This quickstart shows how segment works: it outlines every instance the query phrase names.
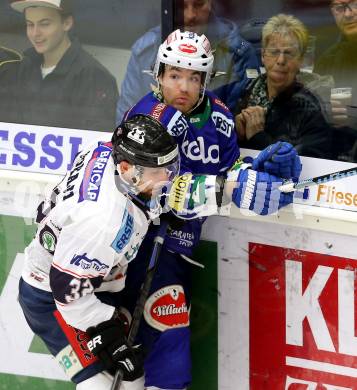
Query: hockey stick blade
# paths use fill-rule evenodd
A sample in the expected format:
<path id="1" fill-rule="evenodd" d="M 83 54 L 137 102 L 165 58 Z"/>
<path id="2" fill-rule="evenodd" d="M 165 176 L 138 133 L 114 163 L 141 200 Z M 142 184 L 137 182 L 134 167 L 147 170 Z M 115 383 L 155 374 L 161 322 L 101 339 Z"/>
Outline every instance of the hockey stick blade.
<path id="1" fill-rule="evenodd" d="M 145 304 L 149 294 L 152 282 L 157 266 L 159 257 L 168 227 L 168 221 L 163 219 L 162 219 L 157 233 L 154 239 L 154 245 L 150 259 L 149 264 L 147 268 L 146 276 L 141 289 L 140 295 L 136 303 L 130 328 L 127 340 L 128 340 L 128 345 L 132 346 L 134 342 L 138 332 Z M 117 369 L 112 383 L 111 390 L 119 390 L 123 379 L 123 372 L 121 369 Z"/>
<path id="2" fill-rule="evenodd" d="M 294 183 L 292 181 L 288 181 L 279 186 L 279 190 L 282 192 L 291 192 L 297 190 L 302 189 L 308 186 L 318 185 L 324 183 L 332 181 L 338 180 L 356 175 L 357 175 L 357 167 L 353 167 L 355 168 L 351 168 L 344 170 L 340 171 L 319 176 L 307 179 Z"/>

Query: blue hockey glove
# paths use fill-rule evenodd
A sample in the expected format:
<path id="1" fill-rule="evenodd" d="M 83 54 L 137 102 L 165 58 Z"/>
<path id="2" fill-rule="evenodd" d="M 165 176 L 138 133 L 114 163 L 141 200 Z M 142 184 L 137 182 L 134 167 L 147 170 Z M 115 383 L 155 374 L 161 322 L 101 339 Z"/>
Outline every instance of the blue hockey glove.
<path id="1" fill-rule="evenodd" d="M 253 160 L 252 167 L 254 170 L 271 174 L 284 179 L 290 179 L 294 181 L 297 181 L 301 173 L 302 165 L 299 157 L 294 147 L 289 143 L 280 141 L 269 146 L 259 153 L 259 155 Z"/>
<path id="2" fill-rule="evenodd" d="M 264 172 L 260 172 L 250 169 L 243 169 L 238 172 L 237 186 L 233 191 L 232 200 L 239 208 L 248 209 L 260 215 L 265 215 L 273 213 L 279 209 L 293 202 L 293 192 L 287 193 L 280 192 L 278 188 L 283 182 L 283 180 L 277 177 Z"/>

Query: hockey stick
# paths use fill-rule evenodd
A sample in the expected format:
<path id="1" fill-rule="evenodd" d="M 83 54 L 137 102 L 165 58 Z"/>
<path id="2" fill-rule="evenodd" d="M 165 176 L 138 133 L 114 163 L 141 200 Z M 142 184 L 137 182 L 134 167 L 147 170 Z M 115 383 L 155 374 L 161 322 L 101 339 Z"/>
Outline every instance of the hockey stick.
<path id="1" fill-rule="evenodd" d="M 340 171 L 319 176 L 303 180 L 296 183 L 289 181 L 278 187 L 281 192 L 290 192 L 310 186 L 337 180 L 352 176 L 357 175 L 357 167 L 353 167 L 355 168 L 351 168 L 344 170 Z"/>
<path id="2" fill-rule="evenodd" d="M 145 304 L 150 291 L 151 286 L 154 275 L 157 268 L 159 256 L 161 251 L 162 246 L 164 241 L 168 226 L 168 220 L 161 219 L 159 228 L 157 233 L 154 239 L 154 245 L 148 266 L 145 279 L 141 288 L 141 291 L 135 307 L 131 324 L 127 340 L 128 345 L 132 346 L 134 342 L 138 332 Z M 118 369 L 115 374 L 111 388 L 111 390 L 119 390 L 121 383 L 123 379 L 123 371 L 120 369 Z"/>

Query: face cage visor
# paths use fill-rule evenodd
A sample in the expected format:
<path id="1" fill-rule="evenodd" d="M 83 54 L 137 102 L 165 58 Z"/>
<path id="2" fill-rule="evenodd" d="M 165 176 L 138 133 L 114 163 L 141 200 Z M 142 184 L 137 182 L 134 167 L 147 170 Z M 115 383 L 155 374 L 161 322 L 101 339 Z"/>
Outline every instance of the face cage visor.
<path id="1" fill-rule="evenodd" d="M 179 174 L 180 166 L 180 159 L 178 155 L 176 160 L 169 164 L 165 165 L 161 167 L 150 167 L 144 166 L 137 164 L 133 165 L 133 179 L 129 181 L 125 180 L 119 169 L 118 171 L 119 175 L 121 184 L 121 188 L 126 192 L 133 195 L 137 195 L 146 191 L 150 186 L 152 189 L 152 193 L 158 194 L 164 186 L 170 182 Z M 145 181 L 142 180 L 145 175 Z"/>
<path id="2" fill-rule="evenodd" d="M 163 181 L 159 181 L 154 185 L 159 185 L 160 187 L 168 182 L 173 180 L 179 173 L 180 167 L 180 162 L 178 157 L 175 161 L 165 166 L 159 167 L 145 167 L 137 164 L 133 166 L 135 170 L 138 174 L 138 178 L 141 180 L 145 174 L 149 178 L 155 181 L 157 177 L 163 176 L 163 174 L 166 175 L 167 179 Z M 146 183 L 142 183 L 143 185 Z"/>

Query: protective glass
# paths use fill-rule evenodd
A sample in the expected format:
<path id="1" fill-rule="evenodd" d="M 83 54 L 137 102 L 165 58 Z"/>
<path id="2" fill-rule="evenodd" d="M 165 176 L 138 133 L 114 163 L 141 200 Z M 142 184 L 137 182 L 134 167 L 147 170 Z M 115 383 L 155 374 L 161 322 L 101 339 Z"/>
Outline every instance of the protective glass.
<path id="1" fill-rule="evenodd" d="M 337 14 L 341 14 L 345 13 L 347 9 L 351 11 L 352 12 L 356 12 L 357 10 L 357 0 L 356 2 L 344 3 L 332 3 L 331 8 L 332 11 Z"/>

